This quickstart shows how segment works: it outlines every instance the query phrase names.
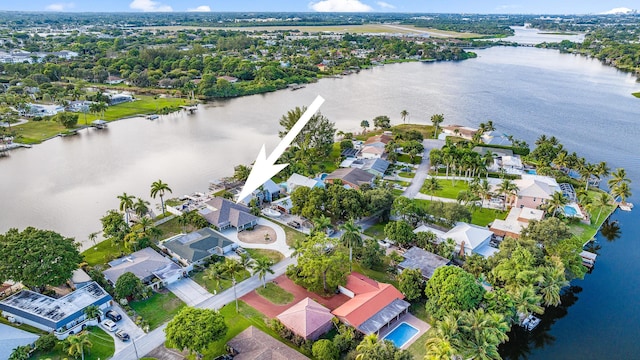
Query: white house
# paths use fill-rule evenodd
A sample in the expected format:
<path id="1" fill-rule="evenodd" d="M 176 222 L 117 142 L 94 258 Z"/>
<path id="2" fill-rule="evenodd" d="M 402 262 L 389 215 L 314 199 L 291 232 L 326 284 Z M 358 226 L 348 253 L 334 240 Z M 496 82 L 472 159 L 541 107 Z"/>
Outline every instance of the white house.
<path id="1" fill-rule="evenodd" d="M 445 239 L 452 238 L 456 244 L 456 251 L 460 252 L 463 247 L 464 249 L 464 253 L 468 256 L 474 253 L 481 255 L 486 258 L 494 254 L 498 249 L 491 247 L 489 243 L 493 234 L 489 229 L 471 224 L 461 222 L 452 229 L 443 235 Z"/>
<path id="2" fill-rule="evenodd" d="M 286 180 L 287 192 L 291 193 L 298 187 L 302 186 L 310 188 L 319 187 L 324 187 L 324 183 L 315 179 L 312 179 L 302 175 L 295 173 Z"/>

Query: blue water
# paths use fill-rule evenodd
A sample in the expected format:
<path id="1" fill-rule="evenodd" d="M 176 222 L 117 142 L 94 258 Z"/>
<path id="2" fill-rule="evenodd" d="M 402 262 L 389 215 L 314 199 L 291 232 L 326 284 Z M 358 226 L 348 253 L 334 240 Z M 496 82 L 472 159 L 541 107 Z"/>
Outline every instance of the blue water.
<path id="1" fill-rule="evenodd" d="M 412 326 L 408 324 L 403 322 L 392 331 L 385 336 L 384 339 L 389 340 L 394 343 L 396 347 L 400 348 L 407 342 L 415 335 L 420 331 Z"/>
<path id="2" fill-rule="evenodd" d="M 527 175 L 528 174 L 537 175 L 537 171 L 534 169 L 530 170 L 526 170 Z"/>
<path id="3" fill-rule="evenodd" d="M 567 216 L 573 216 L 577 215 L 577 210 L 571 206 L 565 204 L 564 211 Z"/>

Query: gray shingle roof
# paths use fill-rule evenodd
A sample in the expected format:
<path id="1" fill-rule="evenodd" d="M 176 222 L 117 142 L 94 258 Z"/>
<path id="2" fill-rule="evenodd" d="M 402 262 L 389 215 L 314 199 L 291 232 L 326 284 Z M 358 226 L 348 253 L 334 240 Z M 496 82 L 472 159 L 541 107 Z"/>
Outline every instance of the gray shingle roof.
<path id="1" fill-rule="evenodd" d="M 339 179 L 345 182 L 358 185 L 359 186 L 366 183 L 371 183 L 371 182 L 375 176 L 363 170 L 356 168 L 338 168 L 326 177 L 326 180 Z"/>
<path id="2" fill-rule="evenodd" d="M 413 247 L 403 254 L 405 260 L 397 265 L 403 269 L 420 269 L 424 277 L 428 279 L 432 276 L 435 270 L 439 267 L 447 265 L 450 261 L 448 259 L 424 250 L 418 247 Z"/>
<path id="3" fill-rule="evenodd" d="M 161 255 L 151 248 L 146 248 L 129 255 L 109 262 L 110 268 L 103 271 L 105 277 L 114 284 L 120 276 L 127 272 L 131 272 L 142 281 L 152 276 L 165 277 L 170 277 L 172 271 L 182 272 L 180 267 L 169 259 Z"/>
<path id="4" fill-rule="evenodd" d="M 247 207 L 230 201 L 220 197 L 216 197 L 206 203 L 208 208 L 200 211 L 200 214 L 212 224 L 220 228 L 220 224 L 224 224 L 230 222 L 232 226 L 237 227 L 235 228 L 241 227 L 253 221 L 257 221 L 257 217 L 251 215 Z"/>
<path id="5" fill-rule="evenodd" d="M 204 228 L 194 232 L 177 236 L 162 243 L 164 246 L 183 259 L 193 263 L 213 255 L 216 247 L 224 248 L 234 243 L 220 233 L 209 228 Z"/>

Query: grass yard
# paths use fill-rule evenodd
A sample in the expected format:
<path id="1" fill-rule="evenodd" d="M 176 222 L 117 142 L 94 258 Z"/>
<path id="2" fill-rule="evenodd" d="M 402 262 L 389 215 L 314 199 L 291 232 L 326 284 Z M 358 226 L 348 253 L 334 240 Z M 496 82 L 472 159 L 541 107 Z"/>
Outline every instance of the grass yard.
<path id="1" fill-rule="evenodd" d="M 89 335 L 89 340 L 92 344 L 91 348 L 85 350 L 84 359 L 89 360 L 107 359 L 113 356 L 115 350 L 114 339 L 102 329 L 98 327 L 88 327 Z M 41 359 L 60 360 L 69 358 L 69 355 L 64 352 L 63 349 L 62 342 L 59 342 L 54 348 L 54 349 L 48 352 L 41 352 L 37 351 L 30 357 L 36 359 Z"/>
<path id="2" fill-rule="evenodd" d="M 611 204 L 601 209 L 599 208 L 595 208 L 590 211 L 591 224 L 589 225 L 581 223 L 573 224 L 569 225 L 570 231 L 581 239 L 585 243 L 593 238 L 602 224 L 615 209 L 615 205 Z M 602 192 L 599 191 L 589 190 L 588 193 L 589 197 L 593 200 Z"/>
<path id="3" fill-rule="evenodd" d="M 253 259 L 263 258 L 267 258 L 271 260 L 275 264 L 283 260 L 284 259 L 284 255 L 283 255 L 279 252 L 274 250 L 264 249 L 245 249 Z"/>
<path id="4" fill-rule="evenodd" d="M 16 142 L 30 144 L 37 144 L 48 138 L 53 137 L 67 130 L 64 126 L 54 121 L 48 121 L 44 120 L 40 121 L 30 121 L 21 125 L 13 126 L 12 128 L 16 133 Z"/>
<path id="5" fill-rule="evenodd" d="M 352 267 L 354 271 L 358 272 L 367 276 L 379 282 L 390 283 L 397 287 L 398 283 L 396 279 L 391 276 L 388 272 L 384 270 L 388 267 L 388 258 L 385 258 L 385 263 L 381 267 L 381 269 L 370 269 L 364 266 L 358 262 L 354 260 Z"/>
<path id="6" fill-rule="evenodd" d="M 420 336 L 415 342 L 408 347 L 407 351 L 412 354 L 414 359 L 421 359 L 425 358 L 426 352 L 426 343 L 428 335 L 425 333 Z"/>
<path id="7" fill-rule="evenodd" d="M 267 282 L 266 287 L 259 286 L 256 290 L 259 295 L 267 300 L 273 304 L 278 305 L 285 305 L 290 303 L 294 300 L 294 295 L 276 285 L 271 282 Z"/>
<path id="8" fill-rule="evenodd" d="M 435 192 L 434 192 L 433 196 L 445 198 L 456 199 L 459 192 L 464 190 L 468 190 L 468 186 L 467 182 L 461 180 L 455 181 L 453 183 L 449 180 L 443 179 L 438 179 L 441 189 Z M 421 192 L 428 195 L 433 195 L 426 191 L 423 185 Z"/>
<path id="9" fill-rule="evenodd" d="M 266 317 L 255 309 L 243 302 L 239 300 L 239 313 L 236 313 L 235 306 L 233 302 L 222 307 L 219 311 L 223 316 L 228 327 L 227 333 L 224 338 L 210 344 L 207 350 L 203 354 L 205 359 L 211 359 L 226 353 L 226 343 L 241 332 L 250 326 L 254 326 L 265 332 L 276 339 L 283 342 L 288 345 L 297 350 L 297 349 L 284 340 L 268 327 L 266 323 Z"/>
<path id="10" fill-rule="evenodd" d="M 409 155 L 405 154 L 400 154 L 397 161 L 400 162 L 412 164 L 420 164 L 422 160 L 422 157 L 420 156 L 415 156 L 413 161 L 411 161 L 411 159 Z"/>
<path id="11" fill-rule="evenodd" d="M 385 237 L 384 232 L 384 228 L 386 224 L 387 223 L 378 223 L 368 228 L 363 232 L 364 234 L 377 239 L 384 239 Z"/>
<path id="12" fill-rule="evenodd" d="M 294 245 L 296 241 L 305 239 L 306 235 L 287 226 L 282 225 L 281 227 L 284 229 L 286 236 L 286 241 L 287 245 L 292 246 Z"/>
<path id="13" fill-rule="evenodd" d="M 434 127 L 431 125 L 408 124 L 407 124 L 400 124 L 392 127 L 392 131 L 397 132 L 407 132 L 411 130 L 414 130 L 419 132 L 423 135 L 424 139 L 432 139 L 433 137 Z"/>
<path id="14" fill-rule="evenodd" d="M 415 173 L 411 172 L 402 172 L 398 173 L 398 176 L 405 178 L 413 178 L 415 177 Z"/>
<path id="15" fill-rule="evenodd" d="M 200 285 L 206 288 L 209 293 L 215 294 L 225 290 L 231 288 L 232 284 L 232 280 L 226 279 L 220 280 L 218 288 L 216 286 L 216 282 L 213 280 L 204 280 L 204 271 L 195 273 L 192 277 L 193 280 Z M 239 283 L 250 277 L 251 275 L 248 270 L 244 270 L 237 275 L 237 283 Z"/>
<path id="16" fill-rule="evenodd" d="M 178 216 L 156 227 L 162 231 L 161 239 L 166 239 L 175 235 L 183 233 L 183 227 L 179 223 Z M 191 232 L 197 230 L 199 230 L 189 224 L 185 226 L 187 232 Z"/>
<path id="17" fill-rule="evenodd" d="M 155 293 L 148 299 L 141 301 L 135 301 L 130 303 L 130 306 L 144 319 L 149 322 L 150 329 L 154 329 L 175 316 L 185 305 L 184 303 L 171 292 L 167 292 L 166 294 Z"/>
<path id="18" fill-rule="evenodd" d="M 88 249 L 81 253 L 83 254 L 86 263 L 91 266 L 100 265 L 105 265 L 111 260 L 119 256 L 122 252 L 124 248 L 121 249 L 117 246 L 113 245 L 111 240 L 107 239 Z"/>
<path id="19" fill-rule="evenodd" d="M 638 98 L 640 98 L 640 92 L 634 92 L 636 93 L 632 93 L 632 95 Z"/>
<path id="20" fill-rule="evenodd" d="M 492 209 L 480 208 L 472 212 L 472 219 L 471 223 L 480 226 L 486 226 L 490 223 L 494 221 L 495 219 L 499 219 L 504 220 L 508 214 L 508 211 L 503 211 Z"/>

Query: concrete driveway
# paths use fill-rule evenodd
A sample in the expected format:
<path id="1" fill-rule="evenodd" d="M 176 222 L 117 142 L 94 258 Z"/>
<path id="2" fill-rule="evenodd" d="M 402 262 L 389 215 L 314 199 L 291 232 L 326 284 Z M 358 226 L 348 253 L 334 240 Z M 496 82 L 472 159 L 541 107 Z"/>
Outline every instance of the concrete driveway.
<path id="1" fill-rule="evenodd" d="M 286 244 L 286 234 L 281 226 L 273 222 L 263 218 L 258 218 L 258 224 L 272 228 L 276 233 L 276 241 L 269 244 L 253 244 L 244 242 L 238 239 L 237 232 L 235 229 L 228 229 L 223 232 L 224 235 L 244 248 L 255 249 L 265 249 L 274 250 L 282 253 L 285 257 L 289 257 L 294 251 Z"/>
<path id="2" fill-rule="evenodd" d="M 424 182 L 428 177 L 429 170 L 430 166 L 429 156 L 432 149 L 437 149 L 441 148 L 445 144 L 445 140 L 429 139 L 425 139 L 422 143 L 424 147 L 424 151 L 421 163 L 416 171 L 416 175 L 411 182 L 410 186 L 407 187 L 403 193 L 403 196 L 407 197 L 412 199 L 418 195 L 422 186 Z"/>
<path id="3" fill-rule="evenodd" d="M 167 288 L 169 290 L 189 306 L 194 306 L 214 296 L 204 288 L 191 279 L 189 278 L 183 278 L 173 283 L 168 285 Z"/>
<path id="4" fill-rule="evenodd" d="M 122 319 L 116 323 L 118 327 L 118 330 L 123 330 L 128 333 L 131 338 L 136 338 L 141 337 L 145 334 L 143 330 L 137 326 L 133 321 L 120 306 L 116 303 L 110 308 L 110 309 L 115 311 L 121 315 Z M 104 331 L 114 338 L 115 352 L 117 352 L 127 347 L 132 342 L 130 341 L 124 342 L 116 337 L 114 332 L 111 332 L 104 327 L 100 326 Z M 101 320 L 104 321 L 105 319 Z"/>

